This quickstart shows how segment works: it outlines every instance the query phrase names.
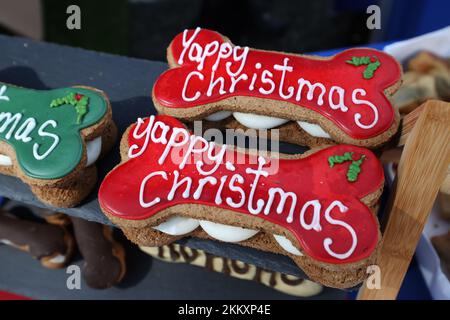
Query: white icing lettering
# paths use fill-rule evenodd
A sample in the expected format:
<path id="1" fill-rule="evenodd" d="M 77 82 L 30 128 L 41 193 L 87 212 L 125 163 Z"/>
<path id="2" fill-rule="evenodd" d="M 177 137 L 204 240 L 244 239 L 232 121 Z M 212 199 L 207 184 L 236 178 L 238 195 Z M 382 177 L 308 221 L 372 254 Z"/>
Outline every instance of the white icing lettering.
<path id="1" fill-rule="evenodd" d="M 329 96 L 328 98 L 330 106 L 333 110 L 340 110 L 343 112 L 347 112 L 349 108 L 345 105 L 344 101 L 345 95 L 345 91 L 343 88 L 336 86 L 332 86 L 329 92 Z M 335 104 L 334 101 L 333 97 L 334 93 L 338 93 L 338 104 Z"/>
<path id="2" fill-rule="evenodd" d="M 140 186 L 139 199 L 140 205 L 144 208 L 148 208 L 160 202 L 162 200 L 158 197 L 155 197 L 152 201 L 148 202 L 145 201 L 144 196 L 145 188 L 148 181 L 149 180 L 155 176 L 159 176 L 163 177 L 164 180 L 167 180 L 167 176 L 166 172 L 162 171 L 157 171 L 151 173 L 145 177 L 142 181 Z"/>
<path id="3" fill-rule="evenodd" d="M 59 142 L 59 137 L 55 134 L 45 131 L 45 130 L 49 125 L 56 129 L 57 125 L 56 121 L 52 120 L 48 120 L 42 124 L 38 130 L 38 135 L 42 137 L 49 137 L 53 139 L 53 143 L 52 144 L 47 150 L 47 151 L 42 154 L 39 153 L 38 150 L 40 146 L 38 143 L 34 143 L 33 148 L 33 156 L 38 160 L 42 160 L 44 159 L 55 149 Z"/>
<path id="4" fill-rule="evenodd" d="M 288 216 L 286 220 L 289 224 L 293 222 L 293 216 L 294 212 L 297 202 L 297 197 L 295 193 L 291 192 L 287 192 L 282 189 L 277 187 L 278 188 L 270 188 L 268 192 L 269 196 L 264 210 L 264 214 L 267 215 L 270 213 L 272 205 L 275 199 L 275 196 L 278 194 L 280 198 L 276 211 L 279 214 L 283 213 L 286 202 L 289 197 L 291 200 L 291 205 Z"/>
<path id="5" fill-rule="evenodd" d="M 269 71 L 268 70 L 264 70 L 262 73 L 261 78 L 261 82 L 265 84 L 269 84 L 270 85 L 270 89 L 265 89 L 262 87 L 259 88 L 259 91 L 261 94 L 268 95 L 274 92 L 275 88 L 275 82 L 271 79 L 273 78 L 273 74 Z"/>
<path id="6" fill-rule="evenodd" d="M 208 176 L 210 177 L 206 177 L 199 179 L 198 186 L 196 190 L 193 195 L 193 198 L 196 200 L 200 199 L 201 196 L 204 188 L 207 183 L 209 183 L 214 186 L 215 185 L 217 184 L 217 179 L 214 177 Z"/>
<path id="7" fill-rule="evenodd" d="M 221 194 L 225 183 L 228 177 L 227 175 L 220 177 L 220 184 L 215 197 L 215 202 L 218 206 L 219 205 L 222 203 L 222 199 Z"/>
<path id="8" fill-rule="evenodd" d="M 155 118 L 154 116 L 150 116 L 148 122 L 147 127 L 139 133 L 139 131 L 141 127 L 145 122 L 142 118 L 138 118 L 137 122 L 133 131 L 132 136 L 134 139 L 141 140 L 145 135 L 145 138 L 144 143 L 140 149 L 137 153 L 134 153 L 135 150 L 139 148 L 140 147 L 136 144 L 131 145 L 128 151 L 128 157 L 130 158 L 134 158 L 139 156 L 143 154 L 147 148 L 149 142 L 151 131 Z"/>
<path id="9" fill-rule="evenodd" d="M 170 201 L 174 199 L 176 191 L 184 184 L 186 184 L 184 192 L 182 193 L 182 197 L 186 199 L 189 197 L 192 183 L 192 178 L 191 178 L 187 176 L 178 181 L 180 175 L 177 169 L 173 172 L 174 178 L 174 179 L 171 190 L 170 191 L 167 196 L 167 199 Z"/>
<path id="10" fill-rule="evenodd" d="M 230 93 L 234 93 L 235 89 L 236 86 L 239 81 L 244 80 L 244 81 L 248 79 L 248 78 L 247 74 L 243 73 L 245 74 L 240 74 L 237 78 L 233 77 L 231 77 L 231 85 L 229 91 Z"/>
<path id="11" fill-rule="evenodd" d="M 10 101 L 9 97 L 5 95 L 6 89 L 7 91 L 7 87 L 6 85 L 2 85 L 0 88 L 0 100 L 6 101 Z"/>
<path id="12" fill-rule="evenodd" d="M 330 249 L 332 244 L 333 244 L 333 240 L 330 238 L 325 238 L 323 242 L 325 250 L 327 251 L 327 253 L 336 258 L 342 260 L 350 257 L 356 248 L 357 242 L 357 236 L 355 230 L 348 224 L 340 220 L 332 218 L 330 214 L 332 210 L 337 206 L 341 212 L 347 212 L 348 208 L 339 201 L 335 200 L 330 205 L 325 212 L 325 218 L 330 224 L 344 227 L 350 234 L 352 238 L 352 244 L 350 248 L 347 252 L 343 253 L 337 253 Z"/>
<path id="13" fill-rule="evenodd" d="M 320 217 L 321 205 L 319 201 L 320 200 L 312 200 L 305 203 L 300 213 L 300 223 L 302 227 L 306 230 L 310 230 L 312 229 L 318 232 L 322 230 L 320 223 Z M 307 211 L 307 209 L 312 206 L 313 208 L 313 216 L 310 223 L 305 222 L 305 215 Z"/>
<path id="14" fill-rule="evenodd" d="M 19 141 L 23 141 L 25 143 L 29 142 L 33 139 L 29 136 L 36 126 L 36 120 L 33 118 L 27 118 L 17 130 L 14 136 L 15 139 Z"/>
<path id="15" fill-rule="evenodd" d="M 200 32 L 201 28 L 197 27 L 192 35 L 188 40 L 187 37 L 188 30 L 184 30 L 183 34 L 182 39 L 183 50 L 178 60 L 178 64 L 181 65 L 185 62 L 183 61 L 186 51 L 190 46 L 195 39 L 199 32 Z"/>
<path id="16" fill-rule="evenodd" d="M 191 97 L 187 97 L 186 95 L 186 91 L 188 87 L 189 82 L 192 76 L 196 76 L 201 80 L 203 81 L 204 79 L 204 75 L 201 73 L 197 71 L 192 71 L 186 78 L 182 92 L 182 99 L 185 101 L 189 102 L 197 100 L 201 95 L 200 91 L 196 91 L 196 93 Z"/>
<path id="17" fill-rule="evenodd" d="M 239 182 L 237 183 L 242 184 L 244 183 L 244 179 L 241 175 L 237 174 L 234 174 L 231 178 L 229 182 L 229 188 L 231 191 L 236 192 L 240 194 L 240 202 L 234 202 L 232 198 L 230 197 L 226 197 L 226 202 L 230 207 L 235 208 L 241 208 L 244 204 L 246 200 L 246 198 L 244 190 L 240 187 L 235 185 L 235 182 Z"/>
<path id="18" fill-rule="evenodd" d="M 192 154 L 202 154 L 206 151 L 209 146 L 209 143 L 204 138 L 199 136 L 191 135 L 190 138 L 190 142 L 186 150 L 183 158 L 179 166 L 179 169 L 183 169 L 188 161 L 188 160 Z M 202 160 L 197 159 L 193 159 L 197 161 L 193 162 L 195 163 Z M 200 147 L 196 147 L 196 145 L 199 145 L 200 143 Z"/>
<path id="19" fill-rule="evenodd" d="M 220 96 L 230 93 L 235 93 L 237 85 L 246 86 L 250 92 L 257 89 L 260 94 L 265 95 L 275 94 L 284 100 L 295 99 L 298 103 L 304 99 L 311 101 L 315 100 L 318 106 L 324 105 L 324 97 L 326 97 L 328 108 L 342 112 L 348 112 L 349 106 L 345 105 L 347 89 L 333 84 L 327 88 L 323 83 L 311 81 L 303 78 L 293 79 L 291 75 L 294 71 L 295 61 L 293 66 L 289 57 L 284 57 L 282 63 L 263 67 L 262 62 L 254 62 L 254 69 L 249 69 L 248 73 L 244 73 L 250 51 L 248 47 L 233 46 L 228 42 L 222 42 L 215 40 L 204 44 L 197 43 L 196 39 L 201 29 L 197 28 L 188 38 L 188 30 L 184 31 L 182 37 L 182 51 L 178 60 L 178 64 L 182 65 L 186 53 L 190 60 L 197 63 L 197 70 L 189 73 L 186 77 L 182 91 L 182 99 L 187 102 L 197 101 L 203 94 L 209 97 L 216 95 Z M 373 128 L 378 122 L 378 110 L 372 102 L 358 98 L 358 95 L 365 96 L 367 92 L 361 88 L 355 88 L 352 93 L 352 102 L 356 105 L 363 105 L 371 108 L 374 114 L 372 123 L 361 123 L 362 113 L 355 113 L 353 120 L 357 126 L 363 129 Z M 191 78 L 196 77 L 201 81 L 205 80 L 206 71 L 210 77 L 208 87 L 198 90 L 198 86 L 191 86 Z M 282 73 L 274 82 L 274 71 Z M 288 85 L 293 83 L 296 79 L 298 86 Z M 215 73 L 220 70 L 220 74 Z M 189 90 L 190 86 L 194 89 Z"/>
<path id="20" fill-rule="evenodd" d="M 369 106 L 372 110 L 374 114 L 374 118 L 371 124 L 365 125 L 360 122 L 361 118 L 362 117 L 360 113 L 355 113 L 354 118 L 355 123 L 361 128 L 365 129 L 369 129 L 375 126 L 378 121 L 378 110 L 375 105 L 370 102 L 366 100 L 359 99 L 355 96 L 359 93 L 362 97 L 366 95 L 366 91 L 363 89 L 355 89 L 352 94 L 352 102 L 356 104 L 357 105 L 365 105 Z"/>
<path id="21" fill-rule="evenodd" d="M 306 97 L 309 101 L 313 100 L 314 96 L 315 89 L 318 88 L 321 90 L 317 99 L 317 105 L 322 106 L 324 102 L 323 97 L 325 95 L 326 89 L 324 85 L 322 83 L 318 82 L 313 84 L 309 81 L 304 79 L 305 78 L 300 78 L 298 81 L 299 87 L 298 85 L 298 90 L 296 96 L 296 101 L 300 101 L 302 96 L 303 88 L 305 85 L 308 87 L 308 91 Z"/>
<path id="22" fill-rule="evenodd" d="M 172 133 L 161 156 L 158 161 L 158 164 L 162 165 L 166 159 L 167 156 L 174 146 L 175 147 L 180 147 L 187 143 L 190 140 L 188 131 L 186 129 L 182 128 L 173 128 Z M 181 136 L 181 141 L 176 141 L 180 138 Z"/>
<path id="23" fill-rule="evenodd" d="M 196 167 L 198 171 L 201 175 L 210 175 L 214 173 L 223 162 L 225 155 L 227 147 L 226 145 L 222 145 L 217 153 L 218 154 L 212 154 L 215 149 L 215 144 L 211 142 L 210 141 L 207 154 L 207 158 L 210 162 L 214 163 L 214 167 L 211 170 L 207 171 L 203 170 L 204 163 L 203 161 L 199 161 L 196 163 Z"/>
<path id="24" fill-rule="evenodd" d="M 256 189 L 258 185 L 259 179 L 261 176 L 266 177 L 268 176 L 268 172 L 264 170 L 263 171 L 263 167 L 266 163 L 266 161 L 264 157 L 259 156 L 258 159 L 258 168 L 259 169 L 255 170 L 251 168 L 247 168 L 246 171 L 247 174 L 254 174 L 255 176 L 253 183 L 251 185 L 251 189 L 248 202 L 248 211 L 252 214 L 256 215 L 260 213 L 263 208 L 264 204 L 264 200 L 262 199 L 258 199 L 256 204 L 256 208 L 253 207 L 253 200 Z"/>
<path id="25" fill-rule="evenodd" d="M 212 96 L 214 88 L 218 85 L 219 85 L 219 95 L 222 95 L 226 93 L 226 92 L 224 89 L 224 78 L 222 77 L 217 77 L 219 78 L 215 79 L 215 73 L 213 72 L 211 76 L 211 78 L 209 86 L 206 95 L 209 96 L 207 97 Z"/>
<path id="26" fill-rule="evenodd" d="M 282 75 L 280 80 L 279 89 L 279 96 L 283 98 L 284 99 L 289 99 L 293 96 L 294 92 L 294 87 L 290 86 L 287 88 L 288 94 L 284 94 L 283 92 L 284 84 L 286 76 L 286 72 L 290 72 L 294 71 L 292 66 L 288 66 L 289 58 L 284 58 L 283 65 L 274 64 L 274 69 L 282 72 Z"/>
<path id="27" fill-rule="evenodd" d="M 5 133 L 3 132 L 9 128 L 9 131 L 5 134 L 5 139 L 9 140 L 11 137 L 17 125 L 20 121 L 22 117 L 22 113 L 17 113 L 13 115 L 9 112 L 1 112 L 0 115 L 0 123 L 2 124 L 0 127 L 0 133 Z"/>
<path id="28" fill-rule="evenodd" d="M 241 53 L 239 55 L 239 52 L 241 48 L 239 46 L 235 46 L 233 49 L 233 62 L 239 62 L 240 60 L 240 65 L 238 69 L 234 72 L 231 71 L 232 62 L 227 62 L 226 65 L 226 69 L 229 76 L 235 77 L 241 73 L 245 66 L 247 58 L 249 52 L 249 48 L 245 47 L 243 48 Z"/>

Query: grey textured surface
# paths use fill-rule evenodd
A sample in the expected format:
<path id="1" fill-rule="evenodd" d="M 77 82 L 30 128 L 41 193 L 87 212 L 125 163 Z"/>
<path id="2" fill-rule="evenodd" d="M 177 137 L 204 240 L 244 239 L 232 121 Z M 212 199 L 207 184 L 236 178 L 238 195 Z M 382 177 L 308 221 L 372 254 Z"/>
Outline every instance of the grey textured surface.
<path id="1" fill-rule="evenodd" d="M 120 136 L 131 123 L 139 117 L 147 116 L 156 113 L 151 98 L 151 89 L 156 78 L 166 67 L 166 63 L 135 59 L 90 51 L 47 43 L 36 42 L 21 38 L 15 38 L 0 36 L 0 81 L 34 89 L 43 89 L 72 86 L 81 84 L 96 87 L 106 92 L 111 101 L 114 120 L 118 126 Z M 236 259 L 268 269 L 304 277 L 303 272 L 287 257 L 254 250 L 231 244 L 226 244 L 213 241 L 194 239 L 187 239 L 180 241 L 191 247 L 204 250 L 211 253 Z M 0 195 L 11 199 L 41 207 L 48 207 L 36 199 L 27 186 L 16 178 L 0 175 Z M 106 224 L 110 223 L 99 208 L 95 190 L 81 205 L 75 208 L 57 210 L 71 215 Z M 99 182 L 119 161 L 119 151 L 117 143 L 110 154 L 96 163 L 99 170 Z M 284 152 L 291 152 L 295 150 L 293 146 L 285 146 Z"/>

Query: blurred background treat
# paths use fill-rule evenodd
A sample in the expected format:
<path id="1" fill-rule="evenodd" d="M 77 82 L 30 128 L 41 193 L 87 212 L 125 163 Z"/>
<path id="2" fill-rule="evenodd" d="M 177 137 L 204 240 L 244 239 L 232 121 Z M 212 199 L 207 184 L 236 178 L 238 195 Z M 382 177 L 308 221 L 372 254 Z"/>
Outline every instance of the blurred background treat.
<path id="1" fill-rule="evenodd" d="M 405 63 L 402 87 L 394 94 L 393 99 L 395 105 L 399 110 L 401 114 L 405 114 L 409 113 L 426 101 L 430 99 L 437 99 L 445 101 L 450 101 L 450 58 L 440 57 L 428 51 L 419 51 Z"/>
<path id="2" fill-rule="evenodd" d="M 15 201 L 5 200 L 0 207 L 0 243 L 22 250 L 41 262 L 42 266 L 51 269 L 65 268 L 75 260 L 83 259 L 82 274 L 85 282 L 89 287 L 97 289 L 104 289 L 114 286 L 121 282 L 126 272 L 126 257 L 125 250 L 120 240 L 114 235 L 112 227 L 78 218 L 68 216 L 64 214 L 30 205 L 21 204 Z"/>

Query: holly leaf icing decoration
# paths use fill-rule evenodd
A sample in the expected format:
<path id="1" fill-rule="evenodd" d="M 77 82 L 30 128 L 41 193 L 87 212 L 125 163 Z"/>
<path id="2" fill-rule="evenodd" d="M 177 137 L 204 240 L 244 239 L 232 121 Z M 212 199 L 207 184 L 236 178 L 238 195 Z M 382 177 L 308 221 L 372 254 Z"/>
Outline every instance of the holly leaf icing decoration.
<path id="1" fill-rule="evenodd" d="M 58 107 L 62 105 L 69 104 L 75 107 L 75 108 L 77 115 L 77 124 L 81 123 L 84 116 L 88 111 L 88 109 L 89 97 L 85 96 L 81 95 L 83 94 L 74 93 L 73 92 L 68 95 L 64 97 L 55 99 L 50 103 L 50 107 Z"/>
<path id="2" fill-rule="evenodd" d="M 365 158 L 365 155 L 362 155 L 360 159 L 356 161 L 352 161 L 352 162 L 349 167 L 347 173 L 347 178 L 349 182 L 355 182 L 358 178 L 358 176 L 361 171 L 361 165 Z"/>
<path id="3" fill-rule="evenodd" d="M 353 152 L 346 152 L 342 155 L 338 155 L 330 156 L 328 159 L 328 161 L 331 169 L 334 165 L 334 164 L 338 164 L 342 163 L 346 161 L 352 161 L 352 158 Z"/>
<path id="4" fill-rule="evenodd" d="M 366 65 L 370 63 L 371 63 L 371 61 L 370 57 L 366 56 L 362 57 L 356 57 L 354 56 L 350 59 L 352 60 L 347 60 L 346 62 L 355 66 Z"/>
<path id="5" fill-rule="evenodd" d="M 375 71 L 380 67 L 381 63 L 377 58 L 375 55 L 374 57 L 376 60 L 372 62 L 371 57 L 367 56 L 358 57 L 352 56 L 351 60 L 347 60 L 346 63 L 356 66 L 366 65 L 366 67 L 363 72 L 363 78 L 366 79 L 371 79 L 374 75 Z"/>
<path id="6" fill-rule="evenodd" d="M 329 168 L 333 168 L 335 164 L 341 164 L 345 162 L 351 162 L 346 174 L 348 182 L 353 182 L 357 181 L 359 173 L 361 172 L 361 167 L 362 163 L 366 157 L 365 155 L 362 155 L 359 160 L 353 160 L 353 152 L 345 152 L 344 154 L 340 155 L 333 155 L 329 157 L 328 158 Z"/>
<path id="7" fill-rule="evenodd" d="M 65 176 L 74 170 L 81 161 L 83 154 L 83 141 L 80 131 L 99 122 L 107 112 L 108 102 L 102 93 L 93 89 L 79 87 L 65 88 L 50 90 L 36 90 L 18 87 L 7 84 L 0 83 L 0 140 L 9 144 L 15 151 L 18 164 L 26 176 L 39 179 L 57 179 Z M 74 117 L 74 108 L 76 113 Z"/>

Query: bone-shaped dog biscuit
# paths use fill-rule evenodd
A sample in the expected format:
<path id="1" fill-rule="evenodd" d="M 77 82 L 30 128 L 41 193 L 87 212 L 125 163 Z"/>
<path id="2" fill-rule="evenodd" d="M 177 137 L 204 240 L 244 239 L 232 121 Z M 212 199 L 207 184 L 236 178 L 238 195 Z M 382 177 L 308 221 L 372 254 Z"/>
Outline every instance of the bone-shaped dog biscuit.
<path id="1" fill-rule="evenodd" d="M 111 220 L 123 228 L 145 228 L 158 226 L 163 222 L 177 216 L 262 231 L 287 237 L 298 251 L 314 261 L 331 265 L 358 263 L 372 257 L 379 242 L 379 233 L 377 220 L 369 207 L 375 205 L 384 183 L 382 166 L 371 151 L 356 146 L 340 145 L 326 148 L 300 156 L 290 156 L 286 158 L 264 157 L 208 142 L 202 137 L 191 135 L 179 121 L 167 116 L 153 116 L 145 119 L 140 119 L 126 131 L 122 140 L 122 163 L 106 176 L 99 190 L 99 201 L 102 209 Z"/>
<path id="2" fill-rule="evenodd" d="M 4 83 L 0 83 L 0 173 L 16 176 L 31 186 L 32 191 L 43 201 L 58 206 L 71 206 L 82 200 L 94 186 L 96 181 L 96 170 L 94 164 L 102 152 L 107 151 L 113 144 L 116 134 L 116 127 L 112 120 L 112 114 L 108 99 L 104 93 L 99 90 L 88 87 L 74 87 L 49 90 L 36 90 L 19 87 Z"/>
<path id="3" fill-rule="evenodd" d="M 198 28 L 194 30 L 186 30 L 174 38 L 167 51 L 168 62 L 171 68 L 160 76 L 153 88 L 153 99 L 156 107 L 160 113 L 187 120 L 207 118 L 211 115 L 226 111 L 233 112 L 237 120 L 244 119 L 249 122 L 255 122 L 255 118 L 241 113 L 250 113 L 272 117 L 276 117 L 275 121 L 263 120 L 272 124 L 267 127 L 275 127 L 289 120 L 300 121 L 301 127 L 307 130 L 306 126 L 319 125 L 323 135 L 328 136 L 338 142 L 366 146 L 375 146 L 385 142 L 398 130 L 399 116 L 388 98 L 399 87 L 401 76 L 401 68 L 395 59 L 384 52 L 367 48 L 349 49 L 329 58 L 324 58 L 251 49 L 247 47 L 234 46 L 229 40 L 216 32 Z M 259 129 L 260 124 L 254 124 Z"/>

